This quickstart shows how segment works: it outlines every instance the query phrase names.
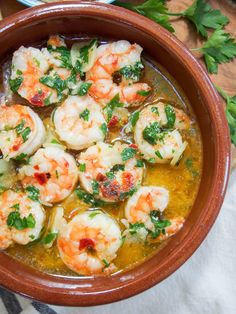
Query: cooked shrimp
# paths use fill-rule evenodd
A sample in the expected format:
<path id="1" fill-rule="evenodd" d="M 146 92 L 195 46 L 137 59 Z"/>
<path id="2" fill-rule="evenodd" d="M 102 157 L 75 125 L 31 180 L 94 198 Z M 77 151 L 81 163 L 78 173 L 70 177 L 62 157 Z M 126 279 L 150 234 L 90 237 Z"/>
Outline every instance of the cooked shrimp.
<path id="1" fill-rule="evenodd" d="M 177 109 L 170 105 L 159 102 L 159 103 L 147 106 L 140 112 L 138 120 L 134 128 L 134 139 L 140 151 L 143 155 L 144 159 L 153 163 L 167 163 L 174 159 L 175 164 L 184 151 L 188 143 L 182 141 L 182 137 L 179 130 L 189 129 L 190 121 L 187 115 L 181 110 Z"/>
<path id="2" fill-rule="evenodd" d="M 57 147 L 48 146 L 48 147 L 39 149 L 30 159 L 28 164 L 20 168 L 19 173 L 20 178 L 22 181 L 23 187 L 30 193 L 36 194 L 41 202 L 46 205 L 51 205 L 51 203 L 59 202 L 67 197 L 72 191 L 77 182 L 78 172 L 75 160 L 72 156 L 61 149 Z"/>
<path id="3" fill-rule="evenodd" d="M 69 148 L 79 150 L 86 148 L 90 146 L 99 141 L 103 141 L 106 133 L 107 126 L 100 107 L 90 96 L 86 95 L 81 97 L 75 96 L 69 96 L 66 100 L 55 112 L 53 119 L 55 126 L 56 131 L 59 136 L 61 140 L 65 142 Z"/>
<path id="4" fill-rule="evenodd" d="M 137 164 L 136 149 L 131 146 L 117 142 L 113 146 L 105 143 L 101 142 L 93 146 L 89 147 L 86 151 L 81 153 L 78 159 L 79 164 L 82 165 L 82 171 L 79 172 L 79 177 L 82 187 L 88 192 L 94 195 L 94 197 L 109 202 L 116 202 L 124 199 L 131 195 L 142 182 L 143 168 L 138 167 Z"/>
<path id="5" fill-rule="evenodd" d="M 95 61 L 93 67 L 86 73 L 86 80 L 92 83 L 92 85 L 88 93 L 104 106 L 108 103 L 117 95 L 119 95 L 120 102 L 124 104 L 124 106 L 137 105 L 144 101 L 144 100 L 149 93 L 151 89 L 148 84 L 138 82 L 140 78 L 143 67 L 140 57 L 143 48 L 136 44 L 131 45 L 128 41 L 122 40 L 119 41 L 103 45 L 97 48 Z"/>
<path id="6" fill-rule="evenodd" d="M 133 224 L 138 222 L 140 223 L 144 223 L 145 227 L 149 229 L 153 229 L 153 223 L 150 214 L 152 210 L 163 212 L 167 206 L 169 201 L 169 194 L 168 190 L 162 187 L 154 186 L 142 186 L 138 190 L 128 201 L 125 208 L 125 215 L 129 223 Z"/>
<path id="7" fill-rule="evenodd" d="M 115 266 L 111 262 L 116 257 L 116 253 L 121 245 L 121 232 L 117 222 L 109 216 L 99 211 L 93 212 L 94 211 L 89 211 L 77 215 L 60 231 L 57 243 L 60 255 L 64 263 L 72 270 L 80 274 L 87 275 L 92 275 L 104 273 L 109 273 L 115 270 Z"/>
<path id="8" fill-rule="evenodd" d="M 127 220 L 123 220 L 123 222 L 126 226 L 128 230 L 125 230 L 123 235 L 128 236 L 128 239 L 132 241 L 137 238 L 140 240 L 145 241 L 147 237 L 152 242 L 161 241 L 166 239 L 176 233 L 182 226 L 184 222 L 184 217 L 178 217 L 170 220 L 162 219 L 163 213 L 168 204 L 169 200 L 169 192 L 165 188 L 154 186 L 146 186 L 140 188 L 128 201 L 125 208 L 125 216 Z"/>
<path id="9" fill-rule="evenodd" d="M 14 52 L 12 62 L 12 67 L 11 80 L 9 81 L 12 91 L 17 92 L 22 97 L 29 101 L 32 105 L 39 106 L 44 106 L 49 104 L 58 102 L 57 92 L 49 87 L 41 83 L 39 80 L 49 69 L 50 65 L 46 57 L 39 49 L 31 47 L 27 48 L 22 46 L 18 50 Z"/>
<path id="10" fill-rule="evenodd" d="M 31 108 L 24 106 L 18 104 L 10 106 L 2 105 L 0 108 L 1 112 L 0 119 L 0 148 L 2 152 L 4 159 L 8 160 L 12 158 L 17 158 L 25 157 L 32 154 L 40 147 L 44 140 L 45 136 L 45 129 L 43 123 L 39 117 Z"/>
<path id="11" fill-rule="evenodd" d="M 42 228 L 44 224 L 45 218 L 45 213 L 43 207 L 39 203 L 28 198 L 27 194 L 20 192 L 15 192 L 11 190 L 6 190 L 0 197 L 0 249 L 5 249 L 15 242 L 19 244 L 25 245 L 39 237 Z"/>

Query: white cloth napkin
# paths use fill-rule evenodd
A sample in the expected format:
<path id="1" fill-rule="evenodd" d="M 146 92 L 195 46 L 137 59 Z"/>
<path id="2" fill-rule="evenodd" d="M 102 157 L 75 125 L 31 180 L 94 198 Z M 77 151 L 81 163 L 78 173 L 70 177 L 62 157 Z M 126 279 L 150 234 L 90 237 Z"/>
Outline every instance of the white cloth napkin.
<path id="1" fill-rule="evenodd" d="M 48 307 L 42 304 L 40 309 L 40 303 L 32 306 L 31 302 L 21 297 L 16 296 L 22 308 L 22 313 L 27 314 L 43 313 L 48 314 L 118 314 L 124 313 L 128 314 L 132 314 L 136 313 L 141 314 L 236 314 L 236 204 L 235 200 L 236 196 L 236 169 L 231 175 L 227 193 L 223 206 L 215 224 L 206 239 L 200 247 L 188 261 L 178 270 L 174 274 L 158 285 L 141 294 L 126 300 L 107 305 L 82 308 L 83 307 L 72 308 L 53 306 Z M 1 314 L 6 313 L 1 310 Z"/>

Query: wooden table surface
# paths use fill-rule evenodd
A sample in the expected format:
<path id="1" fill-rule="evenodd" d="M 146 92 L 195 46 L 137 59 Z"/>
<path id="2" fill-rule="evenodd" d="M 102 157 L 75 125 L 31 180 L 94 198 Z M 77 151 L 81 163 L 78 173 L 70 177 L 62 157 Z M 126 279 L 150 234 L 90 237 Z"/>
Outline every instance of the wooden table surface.
<path id="1" fill-rule="evenodd" d="M 220 87 L 230 95 L 236 95 L 236 58 L 234 61 L 229 63 L 220 65 L 219 70 L 217 75 L 210 75 L 213 82 Z M 178 19 L 174 17 L 171 20 L 175 30 L 176 30 L 175 35 L 189 48 L 194 48 L 200 46 L 202 41 L 200 37 L 196 32 L 193 25 L 187 21 L 183 19 Z M 231 22 L 225 27 L 226 31 L 231 33 L 236 38 L 236 0 L 209 0 L 208 2 L 215 8 L 220 9 L 222 13 L 228 16 Z M 26 7 L 14 0 L 0 0 L 0 7 L 2 15 L 2 19 L 21 10 L 24 10 Z M 193 0 L 170 0 L 166 2 L 171 12 L 180 12 L 192 4 Z M 234 147 L 233 151 L 234 159 L 233 164 L 236 168 L 236 150 Z M 201 56 L 194 54 L 202 63 Z"/>

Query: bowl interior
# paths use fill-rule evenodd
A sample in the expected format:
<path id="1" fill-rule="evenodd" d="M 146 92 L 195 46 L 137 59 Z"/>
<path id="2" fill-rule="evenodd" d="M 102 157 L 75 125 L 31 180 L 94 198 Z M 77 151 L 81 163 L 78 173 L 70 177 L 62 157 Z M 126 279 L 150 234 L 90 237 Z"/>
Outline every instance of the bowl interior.
<path id="1" fill-rule="evenodd" d="M 1 26 L 0 33 L 0 56 L 1 60 L 8 56 L 21 45 L 29 45 L 38 41 L 45 40 L 51 34 L 67 34 L 80 36 L 86 34 L 90 36 L 110 37 L 116 39 L 125 39 L 140 44 L 146 53 L 159 63 L 176 79 L 188 98 L 196 115 L 201 130 L 203 145 L 203 173 L 199 192 L 192 210 L 182 230 L 168 242 L 166 246 L 157 254 L 141 265 L 124 273 L 116 274 L 110 277 L 90 278 L 82 277 L 78 279 L 52 276 L 41 273 L 15 261 L 3 253 L 0 254 L 1 266 L 0 264 L 1 284 L 12 290 L 48 303 L 68 305 L 88 305 L 106 303 L 127 297 L 144 290 L 165 278 L 183 263 L 194 251 L 205 237 L 216 217 L 223 199 L 227 178 L 229 163 L 229 140 L 226 122 L 223 111 L 222 105 L 209 79 L 201 67 L 187 50 L 173 37 L 166 31 L 154 23 L 125 10 L 111 6 L 98 4 L 77 4 L 54 5 L 27 10 L 23 14 L 19 14 L 4 21 Z"/>

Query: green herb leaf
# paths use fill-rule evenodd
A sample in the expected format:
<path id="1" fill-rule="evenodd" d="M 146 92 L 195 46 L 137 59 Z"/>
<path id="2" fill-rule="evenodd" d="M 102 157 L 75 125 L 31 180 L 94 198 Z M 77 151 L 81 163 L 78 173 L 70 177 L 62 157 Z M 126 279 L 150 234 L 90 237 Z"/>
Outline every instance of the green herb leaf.
<path id="1" fill-rule="evenodd" d="M 84 202 L 84 203 L 97 207 L 95 206 L 100 206 L 105 204 L 104 202 L 100 200 L 96 200 L 92 194 L 86 192 L 79 187 L 77 187 L 77 190 L 76 188 L 75 192 L 78 198 Z"/>
<path id="2" fill-rule="evenodd" d="M 151 211 L 150 216 L 151 220 L 154 225 L 155 230 L 154 231 L 148 230 L 152 238 L 154 238 L 158 237 L 161 233 L 165 234 L 165 228 L 166 228 L 171 225 L 171 222 L 168 220 L 164 220 L 160 218 L 160 212 L 156 210 L 152 210 L 154 211 Z"/>
<path id="3" fill-rule="evenodd" d="M 40 82 L 45 85 L 51 88 L 56 90 L 59 99 L 60 101 L 63 97 L 63 91 L 67 89 L 67 82 L 66 80 L 62 80 L 57 73 L 53 72 L 52 73 L 44 76 L 39 79 Z"/>
<path id="4" fill-rule="evenodd" d="M 145 166 L 145 164 L 143 160 L 137 160 L 136 167 L 139 167 L 140 168 Z"/>
<path id="5" fill-rule="evenodd" d="M 85 82 L 80 85 L 77 95 L 78 94 L 79 96 L 83 96 L 87 94 L 89 89 L 92 85 L 92 83 Z"/>
<path id="6" fill-rule="evenodd" d="M 139 118 L 140 112 L 138 111 L 136 111 L 132 113 L 129 119 L 130 122 L 133 128 L 135 126 Z"/>
<path id="7" fill-rule="evenodd" d="M 15 204 L 9 208 L 15 208 L 17 210 L 21 209 L 20 208 L 20 204 L 19 203 Z"/>
<path id="8" fill-rule="evenodd" d="M 150 91 L 139 90 L 141 91 L 137 91 L 137 94 L 145 97 L 146 95 L 147 97 L 150 93 Z"/>
<path id="9" fill-rule="evenodd" d="M 20 87 L 23 81 L 23 77 L 18 77 L 14 79 L 9 79 L 9 84 L 10 88 L 12 91 L 12 92 L 16 93 Z"/>
<path id="10" fill-rule="evenodd" d="M 158 133 L 162 132 L 161 131 L 160 127 L 158 123 L 159 122 L 153 122 L 143 130 L 143 136 L 144 140 L 146 140 L 149 144 L 154 145 L 157 143 L 158 137 Z"/>
<path id="11" fill-rule="evenodd" d="M 105 267 L 103 268 L 106 268 L 110 266 L 110 262 L 109 264 L 104 258 L 102 261 L 104 263 Z"/>
<path id="12" fill-rule="evenodd" d="M 30 185 L 26 187 L 26 191 L 28 192 L 28 198 L 30 198 L 30 199 L 35 201 L 39 201 L 40 192 L 39 189 L 32 185 Z"/>
<path id="13" fill-rule="evenodd" d="M 18 211 L 14 211 L 9 214 L 7 220 L 7 225 L 11 227 L 13 227 L 18 230 L 22 230 L 28 228 L 34 228 L 36 224 L 36 223 L 35 219 L 31 213 L 26 217 L 21 218 L 20 216 L 20 212 L 17 210 Z"/>
<path id="14" fill-rule="evenodd" d="M 96 180 L 92 180 L 91 186 L 92 184 L 93 193 L 94 195 L 98 195 L 99 193 L 99 184 Z"/>
<path id="15" fill-rule="evenodd" d="M 122 161 L 126 161 L 132 158 L 136 155 L 137 151 L 137 150 L 131 147 L 126 147 L 121 153 Z"/>
<path id="16" fill-rule="evenodd" d="M 160 159 L 163 159 L 163 157 L 160 152 L 161 151 L 156 150 L 158 151 L 155 151 L 155 155 Z"/>
<path id="17" fill-rule="evenodd" d="M 28 139 L 31 132 L 31 129 L 28 127 L 27 127 L 21 132 L 21 136 L 23 140 L 23 142 L 26 142 Z"/>
<path id="18" fill-rule="evenodd" d="M 165 4 L 165 1 L 161 0 L 148 0 L 139 5 L 136 5 L 129 3 L 117 1 L 113 2 L 113 4 L 123 7 L 124 7 L 138 13 L 147 17 L 151 19 L 159 24 L 171 32 L 175 32 L 169 21 L 169 17 L 166 15 L 167 11 L 167 8 Z"/>
<path id="19" fill-rule="evenodd" d="M 108 131 L 107 124 L 105 123 L 103 123 L 100 127 L 101 130 L 104 135 L 105 137 Z"/>
<path id="20" fill-rule="evenodd" d="M 26 121 L 22 119 L 21 121 L 15 128 L 17 135 L 20 135 L 24 128 L 25 122 Z"/>
<path id="21" fill-rule="evenodd" d="M 220 93 L 222 97 L 226 100 L 226 116 L 230 131 L 231 141 L 236 147 L 236 95 L 235 95 L 231 97 L 228 95 L 218 87 L 217 88 L 218 92 Z"/>
<path id="22" fill-rule="evenodd" d="M 120 99 L 119 94 L 116 94 L 106 106 L 104 109 L 105 114 L 106 112 L 107 118 L 108 123 L 111 119 L 113 114 L 114 109 L 118 107 L 123 107 L 124 104 L 122 103 L 120 103 Z"/>
<path id="23" fill-rule="evenodd" d="M 170 105 L 165 105 L 165 112 L 167 119 L 167 128 L 171 128 L 170 129 L 174 127 L 175 122 L 176 118 L 176 116 L 174 108 Z"/>
<path id="24" fill-rule="evenodd" d="M 133 65 L 129 65 L 124 67 L 119 70 L 120 74 L 123 74 L 121 75 L 125 77 L 124 78 L 128 80 L 129 79 L 135 81 L 139 81 L 141 77 L 142 73 L 142 71 L 144 68 L 143 64 L 141 62 L 137 62 Z M 136 93 L 142 93 L 140 92 L 147 93 L 144 91 L 139 91 Z M 147 95 L 144 95 L 140 94 L 140 95 L 145 96 Z"/>
<path id="25" fill-rule="evenodd" d="M 229 22 L 229 20 L 226 16 L 222 15 L 220 11 L 218 10 L 213 9 L 210 4 L 207 3 L 203 0 L 196 0 L 188 9 L 183 12 L 183 16 L 191 21 L 196 26 L 197 30 L 202 36 L 206 38 L 208 37 L 207 32 L 207 28 L 213 29 L 217 29 L 221 28 Z"/>
<path id="26" fill-rule="evenodd" d="M 54 55 L 54 59 L 55 58 L 61 61 L 61 65 L 60 66 L 64 68 L 67 68 L 71 69 L 72 67 L 70 53 L 70 51 L 67 47 L 63 46 L 57 47 L 53 47 L 50 45 L 47 47 L 48 51 Z M 54 54 L 52 53 L 56 52 L 56 54 Z"/>
<path id="27" fill-rule="evenodd" d="M 207 41 L 200 50 L 201 50 L 204 56 L 205 62 L 209 73 L 218 73 L 218 64 L 230 62 L 236 55 L 236 43 L 234 39 L 229 35 L 231 34 L 226 33 L 222 30 L 216 30 L 209 38 Z"/>
<path id="28" fill-rule="evenodd" d="M 100 211 L 92 211 L 90 215 L 89 213 L 89 218 L 91 218 L 91 219 L 98 215 L 98 214 L 102 214 L 101 213 Z"/>
<path id="29" fill-rule="evenodd" d="M 49 232 L 42 240 L 41 242 L 44 244 L 49 244 L 55 240 L 58 234 L 58 233 Z"/>
<path id="30" fill-rule="evenodd" d="M 158 115 L 159 117 L 159 111 L 157 107 L 151 107 L 151 112 L 152 112 Z"/>
<path id="31" fill-rule="evenodd" d="M 14 160 L 18 161 L 22 161 L 26 159 L 28 156 L 27 154 L 23 153 L 21 153 L 21 154 L 15 157 L 14 156 Z"/>
<path id="32" fill-rule="evenodd" d="M 82 162 L 79 166 L 79 170 L 82 172 L 85 172 L 86 170 L 86 164 L 82 164 Z"/>
<path id="33" fill-rule="evenodd" d="M 129 233 L 132 235 L 137 233 L 138 229 L 143 228 L 145 228 L 146 230 L 144 223 L 141 223 L 137 222 L 133 224 L 129 224 Z"/>
<path id="34" fill-rule="evenodd" d="M 78 116 L 81 118 L 85 121 L 88 121 L 89 120 L 90 112 L 87 108 Z"/>

